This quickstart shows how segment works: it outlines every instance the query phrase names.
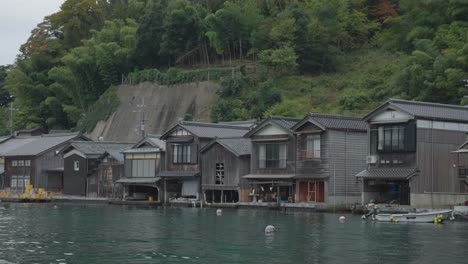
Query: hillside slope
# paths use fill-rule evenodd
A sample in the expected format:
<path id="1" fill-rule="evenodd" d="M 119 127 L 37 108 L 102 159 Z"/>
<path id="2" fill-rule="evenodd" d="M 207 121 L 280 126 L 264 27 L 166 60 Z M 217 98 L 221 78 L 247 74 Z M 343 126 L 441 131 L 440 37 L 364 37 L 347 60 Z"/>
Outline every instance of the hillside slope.
<path id="1" fill-rule="evenodd" d="M 147 82 L 136 85 L 123 85 L 118 88 L 117 95 L 120 101 L 120 105 L 107 121 L 100 121 L 89 135 L 93 139 L 97 139 L 100 137 L 107 141 L 131 141 L 135 142 L 141 138 L 141 134 L 138 128 L 143 115 L 144 114 L 146 133 L 159 134 L 165 131 L 176 123 L 179 119 L 184 118 L 187 114 L 192 116 L 194 120 L 201 121 L 209 121 L 210 108 L 214 101 L 215 95 L 219 85 L 209 81 L 201 82 L 172 85 L 161 85 Z M 143 102 L 146 107 L 139 107 Z"/>

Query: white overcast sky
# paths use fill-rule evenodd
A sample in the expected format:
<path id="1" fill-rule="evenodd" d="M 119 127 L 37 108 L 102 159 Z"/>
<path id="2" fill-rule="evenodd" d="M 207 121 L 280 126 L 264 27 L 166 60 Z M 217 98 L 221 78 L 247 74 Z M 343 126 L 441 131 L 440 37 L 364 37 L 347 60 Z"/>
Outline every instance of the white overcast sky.
<path id="1" fill-rule="evenodd" d="M 59 11 L 64 0 L 0 0 L 0 65 L 10 64 L 14 63 L 16 56 L 19 52 L 20 45 L 25 43 L 30 35 L 31 30 L 35 28 L 43 19 L 46 16 Z"/>

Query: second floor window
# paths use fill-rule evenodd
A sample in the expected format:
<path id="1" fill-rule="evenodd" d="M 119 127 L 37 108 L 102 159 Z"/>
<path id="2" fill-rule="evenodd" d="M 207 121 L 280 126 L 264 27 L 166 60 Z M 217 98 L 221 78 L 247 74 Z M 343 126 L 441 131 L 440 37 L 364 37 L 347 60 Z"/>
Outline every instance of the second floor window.
<path id="1" fill-rule="evenodd" d="M 259 168 L 286 168 L 286 144 L 260 144 L 259 147 Z"/>
<path id="2" fill-rule="evenodd" d="M 79 171 L 80 170 L 80 166 L 79 161 L 74 161 L 74 171 Z"/>
<path id="3" fill-rule="evenodd" d="M 316 159 L 320 158 L 321 153 L 320 138 L 320 134 L 315 134 L 311 135 L 307 135 L 306 138 L 306 148 L 305 152 L 303 156 L 306 159 Z"/>
<path id="4" fill-rule="evenodd" d="M 405 140 L 407 127 L 402 125 L 395 125 L 391 126 L 378 126 L 378 151 L 386 152 L 405 151 Z"/>
<path id="5" fill-rule="evenodd" d="M 175 144 L 173 150 L 173 163 L 191 163 L 191 145 L 177 144 Z"/>

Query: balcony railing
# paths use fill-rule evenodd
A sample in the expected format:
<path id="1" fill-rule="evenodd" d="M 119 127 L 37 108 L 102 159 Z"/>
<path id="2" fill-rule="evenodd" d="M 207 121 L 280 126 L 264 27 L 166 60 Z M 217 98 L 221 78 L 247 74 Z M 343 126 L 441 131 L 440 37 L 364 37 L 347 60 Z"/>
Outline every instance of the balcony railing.
<path id="1" fill-rule="evenodd" d="M 286 168 L 287 160 L 288 159 L 277 159 L 273 160 L 263 159 L 259 159 L 259 168 L 262 169 L 278 168 L 282 168 L 282 169 Z"/>
<path id="2" fill-rule="evenodd" d="M 319 150 L 302 150 L 302 159 L 305 160 L 311 160 L 320 159 L 321 155 L 321 151 Z"/>

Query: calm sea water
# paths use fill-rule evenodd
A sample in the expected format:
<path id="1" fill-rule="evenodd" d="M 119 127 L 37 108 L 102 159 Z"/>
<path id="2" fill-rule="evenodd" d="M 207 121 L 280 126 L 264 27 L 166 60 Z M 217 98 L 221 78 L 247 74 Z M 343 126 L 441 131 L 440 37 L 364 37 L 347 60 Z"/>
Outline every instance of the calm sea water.
<path id="1" fill-rule="evenodd" d="M 338 221 L 339 214 L 285 213 L 273 211 L 236 210 L 223 209 L 223 216 L 216 216 L 214 209 L 165 208 L 150 209 L 120 206 L 59 204 L 57 209 L 51 204 L 0 204 L 0 263 L 266 263 L 468 263 L 468 223 L 451 222 L 441 225 L 428 224 L 382 223 L 363 222 L 359 216 L 346 215 L 349 220 L 343 224 Z M 263 229 L 269 224 L 276 226 L 276 233 L 266 236 Z"/>

